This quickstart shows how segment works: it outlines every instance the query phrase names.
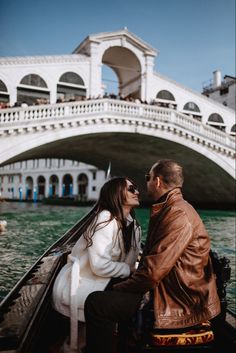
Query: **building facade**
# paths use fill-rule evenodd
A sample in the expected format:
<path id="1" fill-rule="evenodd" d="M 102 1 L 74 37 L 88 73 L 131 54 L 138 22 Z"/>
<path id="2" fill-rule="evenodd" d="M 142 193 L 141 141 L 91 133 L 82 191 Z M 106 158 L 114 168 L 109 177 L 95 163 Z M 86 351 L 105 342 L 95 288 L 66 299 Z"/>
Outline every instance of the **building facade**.
<path id="1" fill-rule="evenodd" d="M 57 197 L 72 198 L 81 201 L 94 201 L 98 199 L 100 189 L 106 178 L 105 172 L 96 168 L 96 167 L 75 161 L 60 159 L 53 159 L 41 159 L 29 160 L 10 164 L 0 168 L 0 186 L 1 198 L 5 199 L 24 200 L 32 200 L 36 201 L 45 198 L 59 198 Z"/>
<path id="2" fill-rule="evenodd" d="M 236 77 L 225 75 L 223 80 L 222 81 L 221 71 L 217 70 L 213 72 L 213 79 L 203 85 L 203 90 L 202 94 L 213 99 L 234 110 L 236 109 Z"/>

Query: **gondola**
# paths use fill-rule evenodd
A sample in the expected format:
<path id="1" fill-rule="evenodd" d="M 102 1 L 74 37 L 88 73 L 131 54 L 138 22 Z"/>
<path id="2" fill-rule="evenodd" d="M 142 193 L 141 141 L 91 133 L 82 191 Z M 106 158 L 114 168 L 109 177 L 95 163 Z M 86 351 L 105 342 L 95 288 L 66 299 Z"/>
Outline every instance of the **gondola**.
<path id="1" fill-rule="evenodd" d="M 52 286 L 57 275 L 61 268 L 65 263 L 72 247 L 83 232 L 93 213 L 94 207 L 89 213 L 69 230 L 40 257 L 3 300 L 0 304 L 0 352 L 9 353 L 61 353 L 61 348 L 65 339 L 69 333 L 69 320 L 63 318 L 53 310 L 51 303 Z M 114 332 L 116 342 L 122 341 L 123 353 L 137 353 L 180 352 L 219 353 L 224 351 L 228 353 L 235 353 L 236 343 L 235 345 L 236 333 L 235 322 L 236 318 L 234 313 L 227 309 L 226 292 L 226 286 L 230 278 L 230 271 L 229 260 L 224 257 L 220 259 L 216 253 L 211 252 L 214 269 L 216 274 L 218 291 L 221 301 L 222 313 L 210 323 L 210 329 L 213 334 L 211 339 L 205 342 L 195 342 L 180 344 L 167 344 L 165 340 L 161 343 L 156 340 L 157 334 L 152 327 L 152 311 L 151 302 L 139 312 L 127 326 L 126 333 Z"/>

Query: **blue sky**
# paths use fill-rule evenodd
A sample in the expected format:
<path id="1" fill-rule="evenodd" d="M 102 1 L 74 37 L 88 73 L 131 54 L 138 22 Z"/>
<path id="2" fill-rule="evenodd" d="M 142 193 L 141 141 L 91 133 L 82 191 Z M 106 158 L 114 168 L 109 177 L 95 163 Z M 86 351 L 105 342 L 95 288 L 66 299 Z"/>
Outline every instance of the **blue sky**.
<path id="1" fill-rule="evenodd" d="M 161 52 L 155 61 L 155 70 L 187 87 L 200 92 L 202 88 L 202 83 L 212 78 L 212 72 L 217 69 L 222 72 L 222 76 L 227 75 L 235 76 L 235 0 L 114 0 L 0 0 L 0 56 L 54 55 L 71 53 L 84 38 L 90 34 L 120 30 L 126 25 L 127 29 Z"/>

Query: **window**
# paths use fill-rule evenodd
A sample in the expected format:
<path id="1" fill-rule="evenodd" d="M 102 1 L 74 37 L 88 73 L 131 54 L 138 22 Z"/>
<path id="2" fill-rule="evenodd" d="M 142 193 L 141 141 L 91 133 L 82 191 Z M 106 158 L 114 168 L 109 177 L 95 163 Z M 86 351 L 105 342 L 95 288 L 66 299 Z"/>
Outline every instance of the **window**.
<path id="1" fill-rule="evenodd" d="M 24 77 L 21 81 L 19 87 L 17 87 L 17 102 L 21 104 L 23 102 L 29 104 L 27 105 L 38 104 L 44 104 L 49 102 L 50 98 L 50 93 L 47 86 L 46 82 L 38 75 L 34 74 L 29 74 Z"/>
<path id="2" fill-rule="evenodd" d="M 161 99 L 175 101 L 175 99 L 172 93 L 166 90 L 162 90 L 157 94 L 156 98 Z"/>
<path id="3" fill-rule="evenodd" d="M 214 113 L 210 115 L 208 119 L 208 124 L 217 129 L 222 130 L 220 131 L 225 131 L 225 127 L 223 118 L 217 113 Z"/>
<path id="4" fill-rule="evenodd" d="M 0 102 L 3 103 L 8 103 L 9 101 L 9 96 L 6 85 L 4 83 L 1 79 L 0 82 Z"/>
<path id="5" fill-rule="evenodd" d="M 91 174 L 93 174 L 93 180 L 96 180 L 96 171 L 95 171 Z"/>
<path id="6" fill-rule="evenodd" d="M 83 79 L 77 74 L 73 72 L 66 72 L 60 77 L 59 82 L 57 86 L 57 102 L 59 102 L 77 100 L 81 97 L 85 97 L 86 95 L 86 91 Z"/>
<path id="7" fill-rule="evenodd" d="M 229 92 L 229 88 L 227 87 L 223 88 L 220 90 L 220 95 L 224 95 L 228 93 Z"/>
<path id="8" fill-rule="evenodd" d="M 196 112 L 200 112 L 200 110 L 198 106 L 193 102 L 189 102 L 185 104 L 183 109 L 186 110 Z"/>
<path id="9" fill-rule="evenodd" d="M 223 123 L 224 123 L 223 119 L 218 113 L 214 113 L 210 115 L 208 119 L 208 122 Z"/>
<path id="10" fill-rule="evenodd" d="M 25 85 L 32 86 L 36 87 L 47 88 L 47 84 L 46 83 L 39 75 L 34 74 L 30 74 L 26 76 L 21 80 L 20 84 Z"/>
<path id="11" fill-rule="evenodd" d="M 234 136 L 236 135 L 236 124 L 234 124 L 231 129 L 230 133 L 233 137 Z"/>

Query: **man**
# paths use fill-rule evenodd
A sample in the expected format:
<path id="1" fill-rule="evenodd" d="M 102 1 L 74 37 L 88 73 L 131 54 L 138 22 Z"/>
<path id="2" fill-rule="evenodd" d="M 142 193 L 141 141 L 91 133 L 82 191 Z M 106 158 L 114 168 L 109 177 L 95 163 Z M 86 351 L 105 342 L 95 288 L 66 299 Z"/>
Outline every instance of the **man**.
<path id="1" fill-rule="evenodd" d="M 148 194 L 156 201 L 152 206 L 148 232 L 143 254 L 138 268 L 128 279 L 113 286 L 113 291 L 95 292 L 88 297 L 85 308 L 88 353 L 95 353 L 99 351 L 106 353 L 112 353 L 113 335 L 115 322 L 123 323 L 134 315 L 139 306 L 144 293 L 153 290 L 154 296 L 154 314 L 155 318 L 154 327 L 162 329 L 170 329 L 189 327 L 213 318 L 220 313 L 220 304 L 209 254 L 210 248 L 210 241 L 206 230 L 198 214 L 191 205 L 184 200 L 181 191 L 183 180 L 182 167 L 176 162 L 172 160 L 160 160 L 152 166 L 150 171 L 146 176 Z"/>

